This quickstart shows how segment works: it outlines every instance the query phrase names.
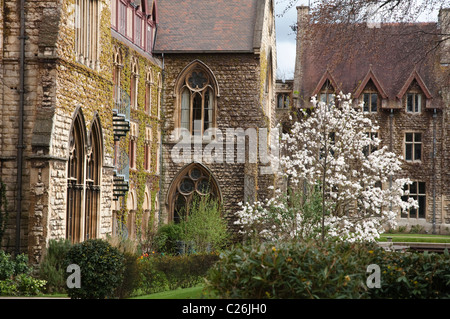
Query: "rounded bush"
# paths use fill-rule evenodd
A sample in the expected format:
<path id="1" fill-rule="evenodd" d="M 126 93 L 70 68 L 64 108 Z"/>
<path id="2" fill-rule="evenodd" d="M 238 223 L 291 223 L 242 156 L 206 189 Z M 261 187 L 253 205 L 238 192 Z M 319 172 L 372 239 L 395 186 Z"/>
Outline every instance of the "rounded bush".
<path id="1" fill-rule="evenodd" d="M 99 239 L 91 239 L 81 243 L 73 245 L 67 253 L 66 260 L 66 267 L 71 264 L 75 264 L 80 267 L 81 277 L 81 288 L 67 288 L 68 295 L 74 299 L 101 299 L 114 297 L 115 292 L 122 282 L 124 274 L 125 267 L 123 254 L 116 248 L 112 246 L 106 241 Z"/>

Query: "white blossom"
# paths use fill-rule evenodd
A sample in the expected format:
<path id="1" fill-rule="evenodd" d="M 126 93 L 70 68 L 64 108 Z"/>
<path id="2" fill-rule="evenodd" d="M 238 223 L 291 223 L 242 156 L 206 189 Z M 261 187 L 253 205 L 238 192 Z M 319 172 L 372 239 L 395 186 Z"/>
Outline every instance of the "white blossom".
<path id="1" fill-rule="evenodd" d="M 384 227 L 395 227 L 397 212 L 417 206 L 417 202 L 411 199 L 403 201 L 401 197 L 408 194 L 403 190 L 405 184 L 412 183 L 409 179 L 397 177 L 402 175 L 401 160 L 396 154 L 389 152 L 387 147 L 381 147 L 381 141 L 378 137 L 372 138 L 368 133 L 379 129 L 378 124 L 366 117 L 362 111 L 362 104 L 355 108 L 349 96 L 341 93 L 337 97 L 338 105 L 327 105 L 313 97 L 311 114 L 307 114 L 306 110 L 301 110 L 298 121 L 294 123 L 289 134 L 282 134 L 281 141 L 282 155 L 280 162 L 284 173 L 292 185 L 300 190 L 306 185 L 312 186 L 318 185 L 325 195 L 322 202 L 326 212 L 322 219 L 307 220 L 304 208 L 287 204 L 292 199 L 281 196 L 279 191 L 276 196 L 261 202 L 241 204 L 241 210 L 237 212 L 236 224 L 241 226 L 241 232 L 249 236 L 256 236 L 266 240 L 280 240 L 318 234 L 322 221 L 327 231 L 327 236 L 334 237 L 349 241 L 374 240 L 384 231 Z"/>

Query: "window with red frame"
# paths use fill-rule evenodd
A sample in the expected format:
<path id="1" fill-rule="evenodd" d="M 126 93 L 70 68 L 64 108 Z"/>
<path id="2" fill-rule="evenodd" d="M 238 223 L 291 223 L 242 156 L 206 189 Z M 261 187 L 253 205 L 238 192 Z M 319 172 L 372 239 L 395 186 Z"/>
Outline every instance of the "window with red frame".
<path id="1" fill-rule="evenodd" d="M 148 52 L 152 51 L 154 27 L 156 23 L 155 14 L 155 5 L 153 0 L 134 1 L 132 0 L 112 0 L 111 9 L 111 27 L 122 35 L 126 37 L 136 45 Z"/>

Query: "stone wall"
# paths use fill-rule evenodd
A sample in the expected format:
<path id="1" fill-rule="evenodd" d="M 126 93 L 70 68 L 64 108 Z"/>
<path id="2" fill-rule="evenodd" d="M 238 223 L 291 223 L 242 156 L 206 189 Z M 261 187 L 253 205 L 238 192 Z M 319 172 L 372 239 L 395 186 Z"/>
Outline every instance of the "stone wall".
<path id="1" fill-rule="evenodd" d="M 168 190 L 176 174 L 184 167 L 185 163 L 174 163 L 171 153 L 172 149 L 176 142 L 171 138 L 175 128 L 176 108 L 176 98 L 174 90 L 177 78 L 184 68 L 196 60 L 200 61 L 209 68 L 216 79 L 221 94 L 217 99 L 217 128 L 221 130 L 226 141 L 226 130 L 230 128 L 234 129 L 241 128 L 245 130 L 249 128 L 267 128 L 267 119 L 264 114 L 259 93 L 261 82 L 261 64 L 259 55 L 255 54 L 166 54 L 164 58 L 165 70 L 165 85 L 163 105 L 162 109 L 165 119 L 163 133 L 163 183 L 162 187 L 163 211 L 163 221 L 168 222 L 167 202 Z M 235 160 L 231 163 L 226 162 L 224 157 L 224 163 L 204 163 L 217 180 L 222 193 L 224 206 L 228 212 L 233 213 L 238 209 L 238 203 L 246 200 L 257 200 L 266 190 L 271 178 L 259 176 L 258 169 L 258 164 L 239 163 Z M 234 145 L 234 155 L 237 156 L 237 149 Z"/>

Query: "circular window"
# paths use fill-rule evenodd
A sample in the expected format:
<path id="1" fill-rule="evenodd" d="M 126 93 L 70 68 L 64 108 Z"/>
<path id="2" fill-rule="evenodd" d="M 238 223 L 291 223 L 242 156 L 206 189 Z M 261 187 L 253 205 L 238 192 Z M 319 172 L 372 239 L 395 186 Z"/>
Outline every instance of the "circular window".
<path id="1" fill-rule="evenodd" d="M 187 77 L 187 83 L 190 88 L 196 90 L 200 90 L 204 88 L 208 83 L 208 80 L 203 71 L 199 70 L 197 70 L 192 72 L 190 76 Z"/>
<path id="2" fill-rule="evenodd" d="M 201 170 L 197 168 L 193 168 L 190 172 L 190 177 L 194 180 L 195 180 L 199 179 L 202 175 Z"/>
<path id="3" fill-rule="evenodd" d="M 181 193 L 187 195 L 191 193 L 194 189 L 195 187 L 194 183 L 191 179 L 187 178 L 184 178 L 181 182 L 179 186 L 179 189 Z"/>

